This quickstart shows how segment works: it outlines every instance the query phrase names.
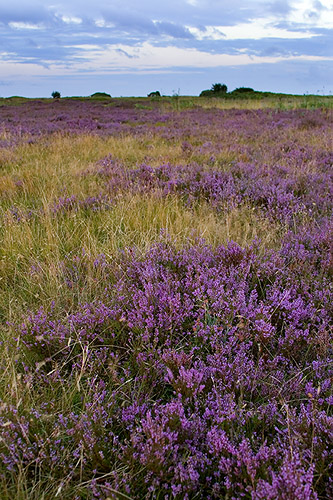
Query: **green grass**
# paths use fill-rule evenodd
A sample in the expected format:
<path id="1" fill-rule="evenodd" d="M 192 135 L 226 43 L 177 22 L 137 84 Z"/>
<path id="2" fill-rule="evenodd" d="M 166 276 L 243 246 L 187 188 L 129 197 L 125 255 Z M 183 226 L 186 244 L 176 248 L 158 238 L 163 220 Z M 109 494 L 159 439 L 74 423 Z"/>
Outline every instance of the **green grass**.
<path id="1" fill-rule="evenodd" d="M 111 106 L 121 103 L 129 103 L 138 109 L 150 109 L 157 107 L 167 110 L 173 110 L 180 111 L 186 109 L 192 109 L 198 107 L 206 108 L 231 109 L 265 109 L 269 108 L 274 109 L 313 109 L 322 108 L 333 109 L 333 95 L 318 95 L 310 94 L 298 95 L 267 92 L 254 92 L 250 94 L 233 95 L 232 93 L 219 97 L 177 96 L 162 96 L 158 98 L 152 97 L 109 97 L 102 92 L 99 92 L 90 96 L 63 96 L 61 100 L 101 101 L 107 103 Z M 0 106 L 5 105 L 20 105 L 25 102 L 33 101 L 34 99 L 18 96 L 13 96 L 8 98 L 0 98 Z M 54 100 L 51 98 L 38 98 L 39 101 L 50 102 Z"/>

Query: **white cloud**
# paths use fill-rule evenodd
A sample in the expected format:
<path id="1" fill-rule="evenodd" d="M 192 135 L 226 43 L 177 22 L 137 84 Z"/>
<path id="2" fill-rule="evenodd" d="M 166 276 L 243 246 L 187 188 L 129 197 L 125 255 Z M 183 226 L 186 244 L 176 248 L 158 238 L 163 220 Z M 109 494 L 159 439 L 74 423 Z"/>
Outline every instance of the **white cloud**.
<path id="1" fill-rule="evenodd" d="M 63 15 L 61 18 L 64 23 L 69 24 L 75 24 L 77 25 L 82 23 L 82 19 L 78 17 L 73 16 L 69 16 Z"/>
<path id="2" fill-rule="evenodd" d="M 97 27 L 102 28 L 114 28 L 115 26 L 115 24 L 111 22 L 107 21 L 106 21 L 103 19 L 96 19 L 94 23 Z"/>
<path id="3" fill-rule="evenodd" d="M 296 39 L 310 38 L 316 36 L 313 33 L 301 31 L 293 31 L 275 27 L 273 19 L 255 19 L 248 23 L 243 23 L 232 26 L 225 26 L 221 25 L 215 26 L 207 26 L 203 29 L 187 26 L 188 30 L 199 40 L 218 40 L 223 39 L 227 40 L 248 39 L 257 40 L 265 38 Z"/>
<path id="4" fill-rule="evenodd" d="M 287 20 L 293 23 L 304 24 L 312 27 L 329 29 L 333 28 L 333 0 L 320 0 L 317 5 L 313 0 L 297 0 L 293 2 L 292 9 L 287 18 Z"/>
<path id="5" fill-rule="evenodd" d="M 9 25 L 12 28 L 18 30 L 36 30 L 43 29 L 43 26 L 36 24 L 25 22 L 10 22 Z"/>
<path id="6" fill-rule="evenodd" d="M 194 67 L 199 68 L 232 67 L 266 63 L 271 64 L 286 61 L 316 61 L 333 60 L 333 58 L 314 56 L 291 56 L 287 57 L 279 56 L 251 56 L 241 51 L 236 55 L 224 54 L 213 54 L 195 49 L 178 48 L 173 46 L 157 47 L 146 42 L 139 46 L 133 46 L 122 44 L 113 45 L 103 49 L 97 45 L 91 44 L 70 46 L 78 50 L 75 59 L 70 65 L 62 62 L 45 61 L 44 67 L 31 62 L 27 58 L 25 63 L 21 64 L 10 60 L 10 54 L 0 53 L 0 77 L 12 78 L 27 75 L 72 75 L 79 74 L 83 72 L 87 73 L 101 74 L 131 72 L 150 72 L 180 68 L 185 69 Z"/>
<path id="7" fill-rule="evenodd" d="M 287 57 L 279 56 L 253 56 L 241 52 L 235 55 L 225 54 L 213 54 L 195 49 L 188 49 L 171 46 L 163 47 L 157 47 L 146 42 L 139 46 L 133 46 L 122 44 L 113 45 L 103 49 L 97 45 L 77 45 L 73 47 L 79 49 L 76 59 L 80 59 L 81 61 L 76 60 L 66 71 L 73 73 L 79 72 L 83 70 L 90 72 L 103 73 L 123 71 L 148 71 L 172 68 L 201 68 L 231 66 L 241 66 L 265 63 L 272 64 L 283 61 L 317 61 L 328 60 L 329 58 L 314 56 L 291 56 Z M 53 65 L 54 69 L 64 68 L 64 64 Z"/>

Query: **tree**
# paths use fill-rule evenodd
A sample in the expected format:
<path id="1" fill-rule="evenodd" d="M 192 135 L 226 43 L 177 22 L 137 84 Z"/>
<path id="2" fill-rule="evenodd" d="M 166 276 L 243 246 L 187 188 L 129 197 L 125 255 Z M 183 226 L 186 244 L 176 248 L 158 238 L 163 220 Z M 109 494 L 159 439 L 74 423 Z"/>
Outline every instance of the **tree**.
<path id="1" fill-rule="evenodd" d="M 59 99 L 61 96 L 60 92 L 56 91 L 53 91 L 51 95 L 54 99 Z"/>
<path id="2" fill-rule="evenodd" d="M 219 83 L 216 83 L 212 85 L 211 90 L 214 94 L 219 93 L 227 93 L 227 85 Z"/>

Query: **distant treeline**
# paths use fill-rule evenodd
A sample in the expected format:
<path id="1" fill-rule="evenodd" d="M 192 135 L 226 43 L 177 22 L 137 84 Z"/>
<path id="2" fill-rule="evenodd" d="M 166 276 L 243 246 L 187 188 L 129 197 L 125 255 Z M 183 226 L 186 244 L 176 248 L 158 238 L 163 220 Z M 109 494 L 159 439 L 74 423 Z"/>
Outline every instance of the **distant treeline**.
<path id="1" fill-rule="evenodd" d="M 212 85 L 211 89 L 204 90 L 200 93 L 200 97 L 212 97 L 235 98 L 250 98 L 267 97 L 273 95 L 284 95 L 282 94 L 278 94 L 269 92 L 265 92 L 257 91 L 252 88 L 248 87 L 239 87 L 230 92 L 229 92 L 226 84 L 216 83 Z"/>

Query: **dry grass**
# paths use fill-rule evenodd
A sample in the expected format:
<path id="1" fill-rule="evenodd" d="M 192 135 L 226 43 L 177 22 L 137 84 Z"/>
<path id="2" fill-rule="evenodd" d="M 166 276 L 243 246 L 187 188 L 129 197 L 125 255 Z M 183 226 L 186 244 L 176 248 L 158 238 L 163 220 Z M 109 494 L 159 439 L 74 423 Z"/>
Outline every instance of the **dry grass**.
<path id="1" fill-rule="evenodd" d="M 167 235 L 181 244 L 187 239 L 203 238 L 214 246 L 232 240 L 244 245 L 249 244 L 255 238 L 261 239 L 263 248 L 277 245 L 282 229 L 277 223 L 274 227 L 252 209 L 245 206 L 220 215 L 205 202 L 194 209 L 187 208 L 181 200 L 172 196 L 165 198 L 156 195 L 119 195 L 111 210 L 94 212 L 87 217 L 81 211 L 55 215 L 49 210 L 52 203 L 60 197 L 73 194 L 79 197 L 96 195 L 101 188 L 94 176 L 85 176 L 81 174 L 92 168 L 95 162 L 110 153 L 130 168 L 138 163 L 145 161 L 148 152 L 151 164 L 156 165 L 168 160 L 172 163 L 181 163 L 186 161 L 179 142 L 169 144 L 157 137 L 118 137 L 102 138 L 87 135 L 74 137 L 59 136 L 33 144 L 19 145 L 6 162 L 6 173 L 0 178 L 0 188 L 2 192 L 2 221 L 0 231 L 0 287 L 1 291 L 0 312 L 2 318 L 12 320 L 28 308 L 48 304 L 56 297 L 68 295 L 68 290 L 64 288 L 63 279 L 59 270 L 66 255 L 75 255 L 84 249 L 92 258 L 103 253 L 111 258 L 117 255 L 120 249 L 134 245 L 143 252 L 154 242 Z M 11 206 L 15 206 L 22 213 L 32 210 L 33 217 L 19 220 L 11 214 Z M 76 300 L 83 299 L 92 292 L 86 288 Z"/>
<path id="2" fill-rule="evenodd" d="M 260 109 L 277 109 L 282 110 L 305 109 L 326 108 L 332 111 L 333 103 L 332 96 L 308 95 L 288 95 L 284 94 L 278 95 L 274 94 L 270 96 L 257 95 L 250 97 L 233 98 L 209 97 L 199 97 L 175 96 L 171 98 L 165 98 L 160 101 L 161 106 L 166 110 L 173 109 L 180 111 L 186 109 L 195 107 L 221 109 L 249 109 L 253 110 Z"/>
<path id="3" fill-rule="evenodd" d="M 250 244 L 254 238 L 260 239 L 263 247 L 276 246 L 281 230 L 278 224 L 274 227 L 250 208 L 245 206 L 221 215 L 216 214 L 207 203 L 195 209 L 186 208 L 182 202 L 175 197 L 161 198 L 157 196 L 126 195 L 119 198 L 113 209 L 103 212 L 97 212 L 88 218 L 80 217 L 80 213 L 75 212 L 55 217 L 49 213 L 38 216 L 33 219 L 19 222 L 7 218 L 2 228 L 2 237 L 0 265 L 2 295 L 1 304 L 4 315 L 11 302 L 10 317 L 17 315 L 21 307 L 49 303 L 57 295 L 62 294 L 63 282 L 59 269 L 66 255 L 81 254 L 82 247 L 93 259 L 100 254 L 104 254 L 111 258 L 115 257 L 121 249 L 134 246 L 144 252 L 155 242 L 163 239 L 166 235 L 181 244 L 190 239 L 202 238 L 214 246 L 232 240 L 242 245 Z M 82 299 L 89 292 L 86 288 L 82 294 Z"/>

